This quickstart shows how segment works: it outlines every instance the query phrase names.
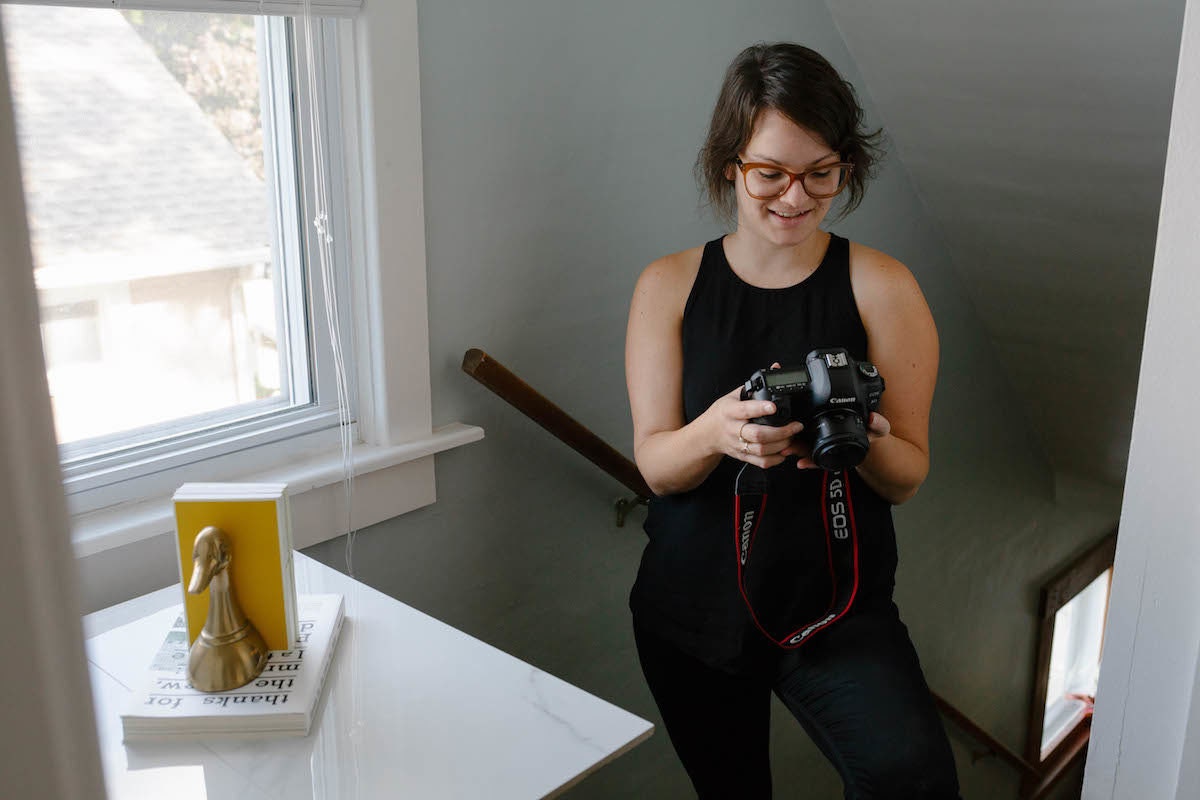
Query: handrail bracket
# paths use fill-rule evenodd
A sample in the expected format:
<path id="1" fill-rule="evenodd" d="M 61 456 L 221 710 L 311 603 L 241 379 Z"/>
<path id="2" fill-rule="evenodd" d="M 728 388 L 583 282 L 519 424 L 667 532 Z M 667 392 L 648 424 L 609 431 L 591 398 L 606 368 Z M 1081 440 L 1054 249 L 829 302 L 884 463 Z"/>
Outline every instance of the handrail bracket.
<path id="1" fill-rule="evenodd" d="M 616 526 L 619 528 L 623 527 L 627 516 L 631 512 L 638 506 L 644 506 L 648 505 L 647 498 L 637 495 L 627 498 L 620 498 L 615 501 L 614 506 L 616 517 Z"/>

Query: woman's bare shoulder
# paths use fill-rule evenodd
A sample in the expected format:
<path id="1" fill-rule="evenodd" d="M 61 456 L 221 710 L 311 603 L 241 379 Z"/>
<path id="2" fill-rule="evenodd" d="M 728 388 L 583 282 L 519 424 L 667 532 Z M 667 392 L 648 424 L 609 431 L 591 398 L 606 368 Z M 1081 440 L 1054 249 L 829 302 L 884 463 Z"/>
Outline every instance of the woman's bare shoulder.
<path id="1" fill-rule="evenodd" d="M 644 269 L 637 283 L 636 295 L 655 304 L 669 304 L 677 307 L 681 311 L 699 270 L 704 248 L 699 246 L 661 257 L 650 264 Z"/>
<path id="2" fill-rule="evenodd" d="M 907 277 L 912 279 L 912 273 L 901 261 L 881 251 L 866 245 L 851 241 L 849 247 L 849 258 L 852 274 L 856 272 L 863 273 L 865 277 L 874 278 L 894 279 Z"/>
<path id="3" fill-rule="evenodd" d="M 698 246 L 664 256 L 649 264 L 642 273 L 643 278 L 650 276 L 653 280 L 665 281 L 673 283 L 682 282 L 691 283 L 697 274 L 704 250 L 704 246 Z"/>
<path id="4" fill-rule="evenodd" d="M 849 255 L 850 277 L 855 294 L 860 303 L 875 300 L 886 302 L 888 298 L 894 298 L 899 295 L 921 294 L 916 278 L 908 267 L 897 259 L 877 249 L 855 242 L 851 242 Z"/>

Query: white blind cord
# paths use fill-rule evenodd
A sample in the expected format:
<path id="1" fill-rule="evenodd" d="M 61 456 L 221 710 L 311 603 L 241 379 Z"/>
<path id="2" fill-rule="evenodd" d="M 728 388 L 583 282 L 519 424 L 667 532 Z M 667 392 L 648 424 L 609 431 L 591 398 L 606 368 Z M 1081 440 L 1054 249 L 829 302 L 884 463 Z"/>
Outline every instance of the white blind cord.
<path id="1" fill-rule="evenodd" d="M 311 0 L 302 0 L 302 21 L 309 102 L 307 111 L 312 157 L 311 191 L 305 194 L 313 199 L 312 220 L 319 272 L 324 292 L 324 307 L 335 372 L 340 441 L 343 464 L 346 545 L 345 554 L 347 573 L 354 578 L 353 553 L 354 528 L 353 523 L 353 442 L 348 383 L 346 373 L 337 282 L 334 275 L 332 250 L 333 238 L 328 201 L 328 177 L 323 133 L 324 121 L 319 104 L 320 92 L 316 59 L 324 54 L 315 46 L 314 23 Z"/>
<path id="2" fill-rule="evenodd" d="M 347 574 L 354 578 L 353 549 L 355 530 L 353 524 L 353 443 L 349 395 L 345 365 L 337 286 L 333 268 L 331 219 L 328 202 L 328 174 L 324 141 L 325 118 L 321 113 L 319 101 L 322 96 L 318 83 L 317 58 L 323 56 L 324 50 L 314 45 L 315 20 L 311 0 L 301 0 L 303 33 L 309 102 L 307 110 L 313 164 L 311 172 L 312 191 L 305 195 L 313 199 L 312 220 L 315 232 L 317 258 L 324 294 L 324 305 L 335 371 L 341 453 L 343 464 L 343 485 L 345 509 L 345 557 Z M 360 700 L 363 681 L 360 662 L 355 649 L 350 649 L 349 709 L 350 721 L 347 729 L 351 743 L 347 754 L 340 754 L 342 762 L 350 762 L 349 778 L 352 782 L 352 793 L 357 793 L 360 774 L 358 739 L 364 734 Z M 357 590 L 345 598 L 347 617 L 355 618 L 358 608 Z"/>

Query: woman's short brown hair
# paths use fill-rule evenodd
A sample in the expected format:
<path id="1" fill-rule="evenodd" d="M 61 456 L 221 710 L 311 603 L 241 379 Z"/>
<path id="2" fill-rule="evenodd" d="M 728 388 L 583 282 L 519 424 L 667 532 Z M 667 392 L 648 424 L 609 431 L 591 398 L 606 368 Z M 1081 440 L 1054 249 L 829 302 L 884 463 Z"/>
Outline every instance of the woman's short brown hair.
<path id="1" fill-rule="evenodd" d="M 853 88 L 824 57 L 809 48 L 793 43 L 758 43 L 743 50 L 728 67 L 711 119 L 708 134 L 696 162 L 696 173 L 709 202 L 722 217 L 733 219 L 736 207 L 734 184 L 729 180 L 728 169 L 751 138 L 756 120 L 763 111 L 773 109 L 819 136 L 854 167 L 842 196 L 846 198 L 838 216 L 844 216 L 860 204 L 867 184 L 882 153 L 882 131 L 867 132 L 863 127 L 863 112 Z"/>

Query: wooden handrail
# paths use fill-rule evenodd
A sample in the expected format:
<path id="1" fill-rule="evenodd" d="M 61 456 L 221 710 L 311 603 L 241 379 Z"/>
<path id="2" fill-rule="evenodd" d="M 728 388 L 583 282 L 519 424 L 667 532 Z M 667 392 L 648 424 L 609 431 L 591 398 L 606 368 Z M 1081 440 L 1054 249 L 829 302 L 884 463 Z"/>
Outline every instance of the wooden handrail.
<path id="1" fill-rule="evenodd" d="M 482 350 L 473 347 L 465 353 L 461 369 L 468 374 L 642 498 L 650 498 L 651 492 L 634 463 L 617 451 Z M 1027 784 L 1056 779 L 1059 775 L 1049 776 L 997 740 L 939 695 L 932 693 L 935 702 L 943 714 L 965 732 L 985 746 L 987 750 L 1021 774 Z"/>
<path id="2" fill-rule="evenodd" d="M 648 499 L 652 493 L 635 464 L 482 350 L 473 347 L 465 353 L 462 364 L 463 371 L 488 388 L 640 497 Z"/>
<path id="3" fill-rule="evenodd" d="M 1027 779 L 1036 779 L 1041 777 L 1040 770 L 993 737 L 950 703 L 935 692 L 931 692 L 936 704 L 945 716 L 986 747 L 988 751 L 1015 769 Z"/>

